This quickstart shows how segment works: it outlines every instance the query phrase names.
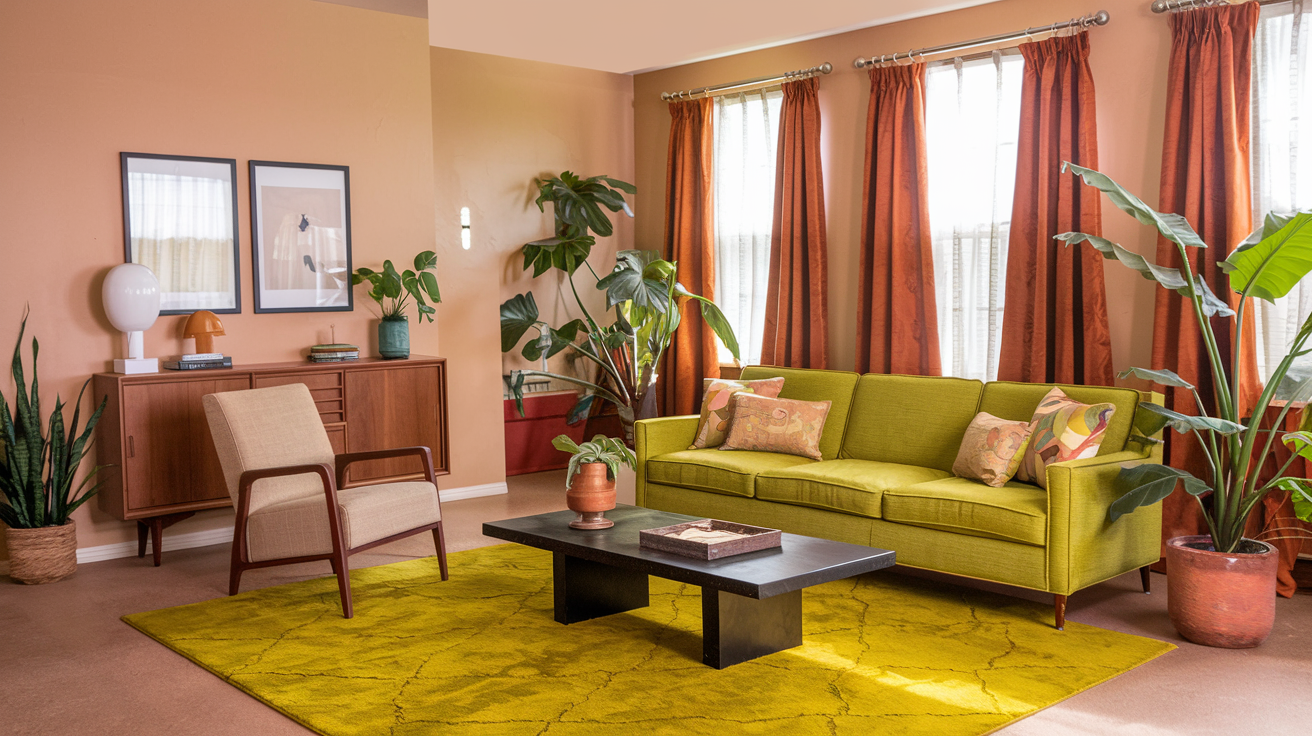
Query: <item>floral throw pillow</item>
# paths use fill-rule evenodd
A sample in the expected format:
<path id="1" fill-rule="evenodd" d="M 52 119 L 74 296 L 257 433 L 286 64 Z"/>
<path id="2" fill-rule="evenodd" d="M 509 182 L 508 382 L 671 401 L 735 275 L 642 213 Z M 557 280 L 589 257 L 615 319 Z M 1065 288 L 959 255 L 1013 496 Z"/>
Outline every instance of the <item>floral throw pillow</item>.
<path id="1" fill-rule="evenodd" d="M 688 449 L 696 449 L 718 447 L 724 442 L 732 416 L 730 400 L 734 394 L 742 392 L 751 393 L 771 398 L 777 397 L 784 385 L 784 378 L 780 377 L 746 382 L 720 379 L 704 379 L 704 396 L 701 409 L 700 420 L 694 442 Z"/>
<path id="2" fill-rule="evenodd" d="M 1071 460 L 1090 458 L 1096 455 L 1115 408 L 1111 403 L 1088 405 L 1070 399 L 1060 388 L 1054 387 L 1038 405 L 1032 419 L 1030 443 L 1016 477 L 1023 482 L 1036 483 L 1043 488 L 1047 487 L 1046 468 L 1049 464 Z"/>
<path id="3" fill-rule="evenodd" d="M 819 444 L 831 402 L 827 401 L 813 402 L 772 398 L 742 392 L 733 395 L 730 404 L 733 415 L 726 441 L 720 446 L 720 450 L 752 450 L 796 455 L 822 460 Z"/>
<path id="4" fill-rule="evenodd" d="M 955 476 L 981 481 L 992 487 L 1002 487 L 1016 474 L 1023 459 L 1031 434 L 1031 423 L 1026 421 L 1017 422 L 1001 419 L 985 412 L 979 412 L 967 428 L 952 470 Z"/>

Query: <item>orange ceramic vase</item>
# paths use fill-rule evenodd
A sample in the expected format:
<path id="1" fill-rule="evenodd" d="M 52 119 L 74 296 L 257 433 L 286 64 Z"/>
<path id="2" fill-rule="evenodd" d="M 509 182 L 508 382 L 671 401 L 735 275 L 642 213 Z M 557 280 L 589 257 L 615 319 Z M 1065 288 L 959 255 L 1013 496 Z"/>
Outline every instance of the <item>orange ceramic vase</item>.
<path id="1" fill-rule="evenodd" d="M 1166 551 L 1169 615 L 1177 631 L 1189 641 L 1208 646 L 1237 649 L 1257 647 L 1270 635 L 1274 622 L 1278 554 L 1276 548 L 1266 543 L 1247 540 L 1263 547 L 1265 552 L 1249 554 L 1211 552 L 1211 537 L 1206 535 L 1176 537 L 1168 541 Z"/>
<path id="2" fill-rule="evenodd" d="M 605 463 L 585 463 L 580 466 L 579 472 L 573 479 L 566 493 L 567 507 L 578 514 L 577 518 L 570 522 L 570 527 L 578 529 L 603 529 L 613 526 L 613 521 L 604 518 L 604 512 L 615 508 L 615 481 L 607 477 L 607 467 Z"/>

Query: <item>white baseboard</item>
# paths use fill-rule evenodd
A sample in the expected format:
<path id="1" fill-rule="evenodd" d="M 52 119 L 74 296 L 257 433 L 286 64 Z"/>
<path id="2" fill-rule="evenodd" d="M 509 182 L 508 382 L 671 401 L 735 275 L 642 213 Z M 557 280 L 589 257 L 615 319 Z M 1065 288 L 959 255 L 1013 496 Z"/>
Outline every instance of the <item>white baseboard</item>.
<path id="1" fill-rule="evenodd" d="M 231 543 L 234 530 L 230 527 L 221 528 L 181 534 L 164 533 L 163 552 Z M 135 556 L 137 552 L 137 542 L 131 541 L 77 549 L 78 564 Z M 501 482 L 440 490 L 440 497 L 443 502 L 448 502 L 509 493 L 507 483 Z M 0 560 L 0 575 L 7 575 L 9 571 L 9 560 Z"/>

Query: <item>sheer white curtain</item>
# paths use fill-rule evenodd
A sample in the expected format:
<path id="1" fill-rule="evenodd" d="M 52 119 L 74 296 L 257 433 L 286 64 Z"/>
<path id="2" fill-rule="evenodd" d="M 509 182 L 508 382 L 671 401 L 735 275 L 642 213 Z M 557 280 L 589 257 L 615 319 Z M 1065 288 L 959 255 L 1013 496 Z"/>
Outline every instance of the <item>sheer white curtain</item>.
<path id="1" fill-rule="evenodd" d="M 959 58 L 927 69 L 926 96 L 926 125 L 930 217 L 934 262 L 941 363 L 944 375 L 992 381 L 997 377 L 1005 293 L 1007 249 L 1015 181 L 1023 64 L 1020 54 L 996 52 L 987 58 L 965 61 Z"/>
<path id="2" fill-rule="evenodd" d="M 1272 211 L 1283 213 L 1312 209 L 1312 56 L 1309 52 L 1312 35 L 1312 5 L 1300 1 L 1263 6 L 1254 45 L 1251 160 L 1255 224 Z M 1287 351 L 1301 324 L 1312 311 L 1312 280 L 1305 279 L 1286 296 L 1273 304 L 1256 299 L 1257 363 L 1263 382 L 1267 380 Z M 1291 374 L 1312 375 L 1312 356 L 1305 356 L 1297 361 Z"/>
<path id="3" fill-rule="evenodd" d="M 714 191 L 716 240 L 715 245 L 715 302 L 725 314 L 739 342 L 741 356 L 745 364 L 759 364 L 769 273 L 779 116 L 783 96 L 780 86 L 717 97 L 715 109 Z M 730 352 L 720 345 L 721 363 L 732 363 Z"/>

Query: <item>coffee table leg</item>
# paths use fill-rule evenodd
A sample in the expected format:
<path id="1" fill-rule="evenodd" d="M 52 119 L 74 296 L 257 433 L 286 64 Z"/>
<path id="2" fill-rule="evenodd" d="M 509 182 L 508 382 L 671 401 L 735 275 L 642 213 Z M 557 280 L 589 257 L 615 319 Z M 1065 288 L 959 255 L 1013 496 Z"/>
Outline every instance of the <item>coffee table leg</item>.
<path id="1" fill-rule="evenodd" d="M 570 556 L 561 552 L 553 552 L 553 575 L 555 620 L 564 625 L 649 606 L 648 574 L 615 567 Z"/>
<path id="2" fill-rule="evenodd" d="M 760 600 L 702 587 L 703 624 L 703 664 L 720 669 L 802 644 L 802 592 L 799 590 Z"/>

